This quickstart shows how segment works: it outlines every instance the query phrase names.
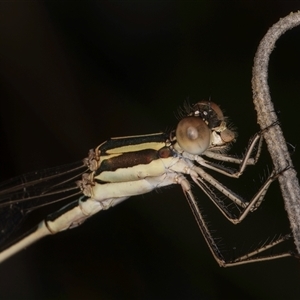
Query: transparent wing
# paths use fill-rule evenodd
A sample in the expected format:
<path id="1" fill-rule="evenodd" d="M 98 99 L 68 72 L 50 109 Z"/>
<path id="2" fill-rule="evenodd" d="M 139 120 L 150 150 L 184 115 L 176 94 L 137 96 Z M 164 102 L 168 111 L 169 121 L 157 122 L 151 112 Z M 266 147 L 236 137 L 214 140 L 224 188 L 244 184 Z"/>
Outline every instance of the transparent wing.
<path id="1" fill-rule="evenodd" d="M 38 171 L 25 174 L 6 181 L 0 184 L 0 245 L 19 227 L 21 223 L 26 217 L 28 213 L 40 207 L 70 198 L 75 196 L 81 194 L 80 188 L 77 186 L 76 181 L 80 180 L 82 174 L 88 169 L 81 161 L 75 163 L 58 167 Z"/>

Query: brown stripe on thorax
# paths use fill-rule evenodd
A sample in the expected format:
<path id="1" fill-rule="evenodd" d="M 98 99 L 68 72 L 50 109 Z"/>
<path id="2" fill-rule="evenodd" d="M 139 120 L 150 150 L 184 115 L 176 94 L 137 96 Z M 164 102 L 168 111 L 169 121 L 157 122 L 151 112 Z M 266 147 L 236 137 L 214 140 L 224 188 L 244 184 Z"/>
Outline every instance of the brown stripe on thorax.
<path id="1" fill-rule="evenodd" d="M 103 160 L 95 175 L 97 175 L 104 171 L 114 171 L 121 168 L 129 168 L 138 165 L 142 164 L 144 165 L 148 164 L 152 161 L 161 158 L 166 158 L 172 155 L 171 151 L 168 147 L 164 147 L 159 150 L 149 149 L 145 149 L 138 151 L 129 152 L 123 153 L 119 155 L 111 157 Z"/>

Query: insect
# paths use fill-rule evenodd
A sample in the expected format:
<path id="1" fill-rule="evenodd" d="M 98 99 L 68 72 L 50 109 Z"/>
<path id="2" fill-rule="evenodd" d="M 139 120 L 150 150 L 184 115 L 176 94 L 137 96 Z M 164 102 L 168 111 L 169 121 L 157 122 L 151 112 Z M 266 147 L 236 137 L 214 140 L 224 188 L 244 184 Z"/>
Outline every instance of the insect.
<path id="1" fill-rule="evenodd" d="M 283 236 L 260 248 L 245 255 L 229 261 L 225 260 L 209 230 L 195 199 L 188 178 L 202 189 L 224 216 L 234 224 L 241 222 L 248 214 L 260 206 L 269 186 L 280 175 L 272 172 L 255 196 L 248 202 L 230 190 L 205 171 L 206 169 L 215 171 L 224 175 L 235 178 L 240 177 L 247 165 L 254 165 L 259 158 L 262 142 L 262 132 L 255 135 L 252 139 L 243 158 L 237 158 L 227 154 L 231 144 L 236 140 L 236 132 L 228 125 L 228 121 L 219 106 L 210 101 L 201 101 L 193 105 L 186 104 L 184 108 L 180 113 L 180 120 L 175 130 L 145 135 L 112 138 L 90 151 L 88 157 L 81 161 L 74 164 L 27 174 L 12 179 L 0 185 L 0 211 L 1 237 L 2 243 L 30 212 L 43 206 L 77 196 L 77 200 L 73 201 L 47 217 L 35 227 L 0 253 L 0 262 L 4 260 L 43 237 L 49 235 L 81 225 L 85 220 L 100 211 L 108 209 L 135 195 L 140 195 L 165 186 L 180 184 L 200 230 L 213 256 L 220 266 L 230 266 L 288 256 L 292 254 L 286 253 L 270 256 L 257 256 L 262 252 L 290 238 L 290 234 Z M 214 191 L 220 192 L 240 208 L 240 216 L 235 216 Z M 238 169 L 233 170 L 215 162 L 227 162 L 240 165 Z M 252 156 L 256 150 L 256 156 Z"/>

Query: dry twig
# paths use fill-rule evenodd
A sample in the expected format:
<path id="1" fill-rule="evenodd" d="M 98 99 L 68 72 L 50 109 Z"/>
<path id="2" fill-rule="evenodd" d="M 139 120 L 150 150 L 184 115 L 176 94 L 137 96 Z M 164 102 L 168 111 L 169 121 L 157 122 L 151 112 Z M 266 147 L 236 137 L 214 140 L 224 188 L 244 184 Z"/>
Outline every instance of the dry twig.
<path id="1" fill-rule="evenodd" d="M 263 129 L 273 124 L 277 121 L 277 116 L 274 110 L 274 107 L 270 97 L 269 88 L 267 80 L 268 76 L 268 64 L 270 55 L 278 38 L 288 30 L 300 25 L 300 11 L 289 15 L 281 19 L 269 29 L 267 33 L 261 41 L 257 50 L 254 60 L 252 83 L 253 99 L 257 115 L 259 126 Z M 276 170 L 279 172 L 290 167 L 279 176 L 279 181 L 282 193 L 285 203 L 285 207 L 287 211 L 298 252 L 300 254 L 300 189 L 298 180 L 288 150 L 282 131 L 279 125 L 275 125 L 265 132 L 264 136 Z"/>

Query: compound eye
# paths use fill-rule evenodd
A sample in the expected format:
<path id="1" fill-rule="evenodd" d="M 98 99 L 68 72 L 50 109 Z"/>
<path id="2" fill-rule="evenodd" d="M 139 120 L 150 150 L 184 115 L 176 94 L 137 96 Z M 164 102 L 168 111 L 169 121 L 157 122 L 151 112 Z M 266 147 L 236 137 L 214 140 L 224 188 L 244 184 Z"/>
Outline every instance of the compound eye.
<path id="1" fill-rule="evenodd" d="M 204 121 L 198 117 L 186 117 L 179 122 L 176 131 L 176 138 L 179 145 L 183 150 L 191 154 L 198 155 L 202 154 L 210 145 L 211 131 Z"/>
<path id="2" fill-rule="evenodd" d="M 216 113 L 218 120 L 222 121 L 223 119 L 224 121 L 224 116 L 222 111 L 218 105 L 213 102 L 208 102 L 207 104 L 209 105 L 212 110 Z"/>
<path id="3" fill-rule="evenodd" d="M 218 105 L 213 102 L 204 100 L 195 104 L 193 110 L 194 108 L 194 116 L 198 116 L 204 120 L 208 125 L 210 129 L 214 128 L 219 127 L 221 122 L 225 119 L 222 111 Z"/>

